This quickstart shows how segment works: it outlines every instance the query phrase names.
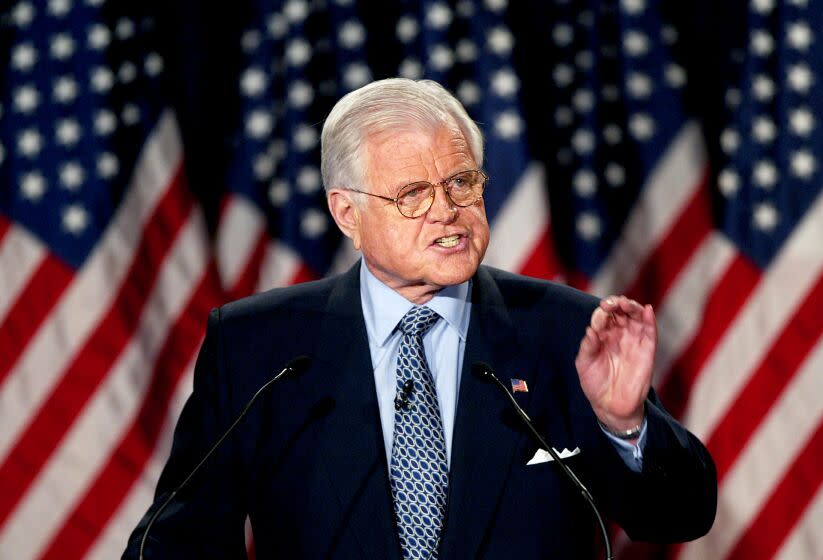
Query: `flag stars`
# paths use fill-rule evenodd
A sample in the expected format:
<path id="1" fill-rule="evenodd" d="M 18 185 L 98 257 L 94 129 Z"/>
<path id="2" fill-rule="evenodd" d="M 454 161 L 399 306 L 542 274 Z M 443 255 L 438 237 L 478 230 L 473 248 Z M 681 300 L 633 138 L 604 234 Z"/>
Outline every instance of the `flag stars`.
<path id="1" fill-rule="evenodd" d="M 274 207 L 281 207 L 287 203 L 291 195 L 291 191 L 287 182 L 283 180 L 276 180 L 271 183 L 268 193 L 269 200 Z"/>
<path id="2" fill-rule="evenodd" d="M 591 153 L 595 147 L 595 138 L 592 132 L 587 129 L 578 129 L 572 136 L 571 141 L 571 145 L 575 152 L 581 155 Z"/>
<path id="3" fill-rule="evenodd" d="M 506 9 L 508 5 L 508 0 L 484 0 L 484 4 L 488 10 L 496 13 L 500 13 Z"/>
<path id="4" fill-rule="evenodd" d="M 787 77 L 790 87 L 796 92 L 804 94 L 810 89 L 814 81 L 813 75 L 809 68 L 806 64 L 801 63 L 793 65 L 789 68 Z"/>
<path id="5" fill-rule="evenodd" d="M 590 50 L 580 50 L 575 56 L 575 62 L 576 66 L 582 70 L 588 70 L 592 68 L 593 64 L 593 56 Z"/>
<path id="6" fill-rule="evenodd" d="M 777 169 L 773 163 L 767 160 L 761 160 L 755 164 L 753 171 L 753 180 L 755 185 L 763 189 L 768 190 L 772 189 L 778 180 L 778 173 Z"/>
<path id="7" fill-rule="evenodd" d="M 76 119 L 72 118 L 65 118 L 57 122 L 55 133 L 57 144 L 67 147 L 72 147 L 79 141 L 82 131 Z"/>
<path id="8" fill-rule="evenodd" d="M 318 142 L 318 134 L 316 128 L 303 124 L 299 124 L 294 133 L 293 139 L 295 147 L 300 151 L 306 152 L 316 147 Z"/>
<path id="9" fill-rule="evenodd" d="M 756 76 L 752 84 L 752 88 L 754 95 L 759 102 L 766 102 L 771 100 L 775 93 L 775 84 L 769 77 L 761 73 L 760 75 Z"/>
<path id="10" fill-rule="evenodd" d="M 311 57 L 312 51 L 310 44 L 305 40 L 301 38 L 295 38 L 288 42 L 285 51 L 285 60 L 292 66 L 299 67 L 305 65 Z"/>
<path id="11" fill-rule="evenodd" d="M 604 139 L 607 143 L 611 145 L 615 145 L 622 141 L 623 137 L 623 131 L 618 125 L 614 124 L 609 124 L 604 127 L 603 131 L 603 135 Z"/>
<path id="12" fill-rule="evenodd" d="M 63 210 L 62 217 L 62 227 L 69 233 L 78 237 L 87 228 L 89 221 L 89 216 L 87 211 L 79 204 L 73 204 L 68 206 Z"/>
<path id="13" fill-rule="evenodd" d="M 493 73 L 491 80 L 491 87 L 496 96 L 507 98 L 511 98 L 518 92 L 520 85 L 519 79 L 510 68 L 505 68 Z"/>
<path id="14" fill-rule="evenodd" d="M 14 68 L 25 73 L 33 67 L 37 60 L 37 52 L 31 44 L 32 43 L 22 43 L 15 48 L 12 54 L 11 61 Z"/>
<path id="15" fill-rule="evenodd" d="M 349 20 L 342 25 L 338 33 L 338 40 L 343 47 L 349 49 L 354 49 L 358 48 L 364 43 L 366 34 L 365 30 L 362 24 L 355 20 Z"/>
<path id="16" fill-rule="evenodd" d="M 108 110 L 104 109 L 99 111 L 98 111 L 94 118 L 94 128 L 96 133 L 101 136 L 106 136 L 112 133 L 115 129 L 117 124 L 117 120 L 114 114 Z"/>
<path id="17" fill-rule="evenodd" d="M 646 8 L 645 0 L 621 0 L 621 7 L 624 12 L 630 15 L 636 16 L 641 15 Z"/>
<path id="18" fill-rule="evenodd" d="M 739 133 L 735 129 L 727 128 L 720 134 L 720 142 L 721 148 L 726 155 L 730 155 L 737 151 L 740 141 Z"/>
<path id="19" fill-rule="evenodd" d="M 487 34 L 487 41 L 489 49 L 495 54 L 499 56 L 507 56 L 511 51 L 514 44 L 514 39 L 510 31 L 506 28 L 502 26 L 497 26 Z"/>
<path id="20" fill-rule="evenodd" d="M 639 57 L 644 55 L 648 52 L 649 44 L 648 38 L 643 32 L 632 30 L 626 33 L 623 38 L 623 47 L 627 55 L 634 57 Z"/>
<path id="21" fill-rule="evenodd" d="M 498 114 L 494 121 L 494 130 L 498 136 L 505 140 L 513 140 L 521 134 L 524 126 L 520 115 L 513 111 L 508 110 Z"/>
<path id="22" fill-rule="evenodd" d="M 419 26 L 416 20 L 410 16 L 402 16 L 398 21 L 396 27 L 396 33 L 398 38 L 404 43 L 409 43 L 419 34 Z"/>
<path id="23" fill-rule="evenodd" d="M 734 196 L 738 191 L 740 187 L 740 182 L 739 175 L 734 171 L 730 169 L 723 169 L 718 176 L 718 187 L 722 195 L 727 198 Z"/>
<path id="24" fill-rule="evenodd" d="M 122 121 L 125 125 L 130 126 L 134 125 L 138 123 L 141 117 L 140 109 L 136 104 L 129 103 L 124 106 L 121 116 Z"/>
<path id="25" fill-rule="evenodd" d="M 293 23 L 298 23 L 303 21 L 309 15 L 309 4 L 304 0 L 289 0 L 283 8 L 283 13 L 288 20 Z"/>
<path id="26" fill-rule="evenodd" d="M 19 2 L 11 12 L 11 18 L 15 25 L 20 28 L 28 27 L 34 17 L 34 9 L 30 2 Z"/>
<path id="27" fill-rule="evenodd" d="M 555 111 L 554 117 L 556 122 L 558 126 L 563 127 L 567 127 L 571 125 L 574 121 L 574 113 L 569 107 L 565 106 L 559 106 Z"/>
<path id="28" fill-rule="evenodd" d="M 272 39 L 278 40 L 283 38 L 288 31 L 288 21 L 285 16 L 279 13 L 275 13 L 270 16 L 266 23 L 266 31 Z M 248 53 L 254 50 L 259 46 L 260 40 L 260 34 L 254 31 L 249 31 L 243 38 L 243 48 Z"/>
<path id="29" fill-rule="evenodd" d="M 777 130 L 773 121 L 767 117 L 761 116 L 756 118 L 753 124 L 752 131 L 756 140 L 760 143 L 763 144 L 772 142 L 776 136 Z"/>
<path id="30" fill-rule="evenodd" d="M 126 84 L 132 82 L 136 78 L 137 74 L 137 69 L 135 65 L 131 62 L 126 61 L 122 64 L 118 72 L 118 77 L 121 83 Z"/>
<path id="31" fill-rule="evenodd" d="M 314 208 L 309 208 L 303 212 L 301 217 L 300 228 L 302 234 L 307 237 L 313 239 L 319 237 L 327 231 L 328 225 L 328 220 L 325 214 Z"/>
<path id="32" fill-rule="evenodd" d="M 775 5 L 773 0 L 752 0 L 752 8 L 758 13 L 762 15 L 767 15 L 773 10 Z"/>
<path id="33" fill-rule="evenodd" d="M 53 88 L 53 97 L 57 102 L 65 104 L 70 103 L 76 98 L 78 87 L 76 81 L 70 76 L 62 76 L 55 81 Z"/>
<path id="34" fill-rule="evenodd" d="M 594 106 L 594 97 L 591 91 L 587 89 L 578 89 L 572 97 L 572 104 L 579 113 L 586 113 L 592 110 Z"/>
<path id="35" fill-rule="evenodd" d="M 462 103 L 466 105 L 474 105 L 479 102 L 481 95 L 480 89 L 477 84 L 471 81 L 464 81 L 457 87 L 457 94 Z"/>
<path id="36" fill-rule="evenodd" d="M 247 134 L 253 138 L 259 140 L 269 135 L 273 127 L 273 121 L 272 117 L 269 113 L 262 110 L 255 110 L 251 112 L 246 120 L 246 125 L 245 125 Z"/>
<path id="37" fill-rule="evenodd" d="M 632 115 L 629 121 L 629 129 L 631 133 L 637 140 L 644 141 L 649 140 L 655 133 L 655 121 L 648 115 L 644 113 L 637 113 L 639 114 Z"/>
<path id="38" fill-rule="evenodd" d="M 91 89 L 98 93 L 105 93 L 110 90 L 114 83 L 114 77 L 110 69 L 106 67 L 97 67 L 92 71 L 91 78 Z"/>
<path id="39" fill-rule="evenodd" d="M 586 198 L 593 196 L 597 190 L 597 177 L 590 169 L 582 169 L 576 172 L 572 180 L 572 184 L 575 191 L 579 196 Z"/>
<path id="40" fill-rule="evenodd" d="M 573 83 L 574 77 L 574 71 L 572 67 L 566 64 L 558 64 L 554 69 L 552 74 L 555 84 L 561 87 L 566 87 Z"/>
<path id="41" fill-rule="evenodd" d="M 164 65 L 163 59 L 157 52 L 151 52 L 146 57 L 144 63 L 144 67 L 147 74 L 151 77 L 156 77 L 163 71 Z"/>
<path id="42" fill-rule="evenodd" d="M 799 51 L 807 51 L 813 39 L 813 35 L 808 25 L 804 22 L 800 21 L 789 25 L 786 35 L 789 46 Z"/>
<path id="43" fill-rule="evenodd" d="M 304 166 L 298 173 L 296 180 L 297 190 L 304 195 L 312 195 L 319 191 L 322 185 L 320 173 L 314 166 Z"/>
<path id="44" fill-rule="evenodd" d="M 258 181 L 268 181 L 274 173 L 275 167 L 276 166 L 274 158 L 268 153 L 261 153 L 255 158 L 253 164 L 253 172 Z"/>
<path id="45" fill-rule="evenodd" d="M 85 179 L 85 170 L 76 162 L 72 161 L 66 163 L 61 166 L 58 173 L 60 181 L 64 188 L 70 191 L 75 192 L 79 189 Z"/>
<path id="46" fill-rule="evenodd" d="M 774 48 L 774 40 L 771 34 L 764 30 L 760 29 L 752 33 L 750 44 L 752 51 L 757 55 L 761 57 L 765 57 L 771 54 Z"/>
<path id="47" fill-rule="evenodd" d="M 130 38 L 134 35 L 135 31 L 135 24 L 131 19 L 127 18 L 121 18 L 117 23 L 115 29 L 115 33 L 117 37 L 121 40 L 126 40 Z"/>
<path id="48" fill-rule="evenodd" d="M 451 24 L 453 17 L 451 10 L 448 6 L 441 2 L 433 2 L 430 6 L 426 14 L 426 22 L 428 26 L 438 30 L 443 30 Z"/>
<path id="49" fill-rule="evenodd" d="M 454 54 L 450 48 L 442 44 L 434 45 L 429 54 L 429 62 L 436 71 L 442 72 L 447 70 L 453 66 L 454 62 Z"/>
<path id="50" fill-rule="evenodd" d="M 644 73 L 633 72 L 628 76 L 626 85 L 630 95 L 637 99 L 645 99 L 651 94 L 653 87 L 650 78 Z"/>
<path id="51" fill-rule="evenodd" d="M 753 214 L 753 223 L 756 229 L 767 233 L 773 231 L 779 222 L 779 214 L 773 205 L 768 203 L 761 203 L 756 205 Z"/>
<path id="52" fill-rule="evenodd" d="M 792 174 L 801 179 L 808 181 L 812 176 L 816 170 L 816 161 L 813 155 L 807 150 L 800 150 L 792 153 L 790 161 L 790 167 Z"/>
<path id="53" fill-rule="evenodd" d="M 96 163 L 96 168 L 98 176 L 107 180 L 115 176 L 119 171 L 119 160 L 113 153 L 105 152 L 99 156 Z"/>
<path id="54" fill-rule="evenodd" d="M 668 85 L 673 88 L 681 88 L 687 83 L 687 75 L 685 70 L 680 66 L 676 64 L 670 64 L 666 66 L 664 73 L 664 77 Z"/>
<path id="55" fill-rule="evenodd" d="M 52 36 L 49 46 L 49 50 L 52 57 L 58 60 L 64 60 L 72 56 L 75 50 L 75 40 L 67 33 L 60 33 Z"/>
<path id="56" fill-rule="evenodd" d="M 456 55 L 459 61 L 466 63 L 476 60 L 478 54 L 477 51 L 477 47 L 474 42 L 468 39 L 461 39 L 456 46 Z"/>
<path id="57" fill-rule="evenodd" d="M 88 29 L 87 40 L 89 47 L 95 50 L 101 50 L 105 48 L 110 44 L 111 38 L 111 34 L 108 28 L 107 28 L 101 24 L 94 24 Z"/>
<path id="58" fill-rule="evenodd" d="M 39 104 L 40 100 L 39 91 L 30 85 L 26 85 L 17 89 L 14 94 L 13 106 L 19 113 L 28 114 L 35 110 Z"/>
<path id="59" fill-rule="evenodd" d="M 592 241 L 600 237 L 602 227 L 600 218 L 594 213 L 586 211 L 581 213 L 577 219 L 575 227 L 581 238 L 586 241 Z"/>
<path id="60" fill-rule="evenodd" d="M 571 25 L 564 23 L 560 23 L 553 28 L 552 37 L 555 44 L 560 47 L 565 47 L 571 44 L 574 39 L 574 31 Z"/>
<path id="61" fill-rule="evenodd" d="M 354 90 L 366 84 L 372 80 L 371 70 L 364 64 L 360 62 L 354 62 L 346 67 L 343 74 L 343 82 L 348 90 Z"/>
<path id="62" fill-rule="evenodd" d="M 63 17 L 70 11 L 71 7 L 71 2 L 68 0 L 49 0 L 48 5 L 48 10 L 49 14 L 55 17 Z"/>
<path id="63" fill-rule="evenodd" d="M 19 134 L 17 146 L 19 152 L 24 156 L 31 159 L 35 158 L 39 154 L 42 149 L 43 142 L 41 134 L 36 129 L 27 129 Z"/>
<path id="64" fill-rule="evenodd" d="M 725 100 L 726 104 L 729 108 L 735 108 L 739 106 L 741 101 L 741 93 L 739 89 L 735 88 L 729 88 L 726 92 L 725 96 Z"/>
<path id="65" fill-rule="evenodd" d="M 422 65 L 417 59 L 409 57 L 403 60 L 399 67 L 399 74 L 403 77 L 411 79 L 418 79 L 422 77 L 424 72 Z"/>
<path id="66" fill-rule="evenodd" d="M 625 169 L 618 164 L 612 162 L 606 166 L 604 174 L 607 182 L 613 187 L 617 187 L 622 186 L 625 182 Z"/>
<path id="67" fill-rule="evenodd" d="M 288 101 L 294 108 L 303 109 L 311 105 L 314 99 L 314 91 L 310 84 L 303 80 L 297 80 L 292 82 L 288 91 Z"/>
<path id="68" fill-rule="evenodd" d="M 267 83 L 266 75 L 259 67 L 252 67 L 245 70 L 241 77 L 240 84 L 243 94 L 250 97 L 256 97 L 262 94 L 265 90 Z"/>
<path id="69" fill-rule="evenodd" d="M 789 125 L 793 133 L 799 136 L 809 136 L 815 126 L 814 117 L 811 112 L 807 107 L 801 107 L 791 111 L 789 115 Z"/>
<path id="70" fill-rule="evenodd" d="M 664 43 L 670 46 L 675 44 L 679 38 L 679 34 L 677 30 L 674 26 L 668 25 L 664 25 L 661 29 L 661 38 Z"/>
<path id="71" fill-rule="evenodd" d="M 467 19 L 472 17 L 475 12 L 475 8 L 473 0 L 462 0 L 457 3 L 455 10 L 457 15 L 463 18 Z"/>
<path id="72" fill-rule="evenodd" d="M 21 179 L 20 186 L 21 193 L 24 198 L 32 202 L 37 202 L 42 199 L 47 187 L 45 179 L 39 172 L 34 171 L 24 175 Z"/>
<path id="73" fill-rule="evenodd" d="M 252 54 L 259 46 L 261 42 L 261 35 L 259 31 L 252 29 L 250 30 L 246 30 L 241 36 L 240 42 L 242 50 L 247 54 Z M 269 21 L 269 30 L 271 35 L 271 18 Z M 286 23 L 284 33 L 287 31 L 288 26 Z"/>

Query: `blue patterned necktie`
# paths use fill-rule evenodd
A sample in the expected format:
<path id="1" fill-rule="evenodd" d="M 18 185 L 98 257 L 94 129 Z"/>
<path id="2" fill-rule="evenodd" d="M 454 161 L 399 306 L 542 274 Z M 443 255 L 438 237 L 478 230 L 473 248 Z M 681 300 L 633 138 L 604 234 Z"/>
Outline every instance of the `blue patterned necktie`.
<path id="1" fill-rule="evenodd" d="M 391 486 L 394 500 L 395 512 L 404 559 L 436 559 L 446 504 L 448 485 L 448 467 L 443 429 L 435 385 L 424 355 L 422 337 L 440 317 L 428 307 L 413 307 L 401 320 L 398 326 L 403 333 L 398 355 L 397 376 L 398 398 L 395 402 L 394 438 L 391 459 Z"/>

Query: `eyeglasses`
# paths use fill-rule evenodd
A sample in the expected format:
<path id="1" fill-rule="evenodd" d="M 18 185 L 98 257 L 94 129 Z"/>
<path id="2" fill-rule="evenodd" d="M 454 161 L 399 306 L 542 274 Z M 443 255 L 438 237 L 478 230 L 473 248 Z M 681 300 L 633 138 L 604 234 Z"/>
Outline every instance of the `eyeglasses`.
<path id="1" fill-rule="evenodd" d="M 429 211 L 435 199 L 435 184 L 424 181 L 409 184 L 400 189 L 396 197 L 392 198 L 354 189 L 349 190 L 393 202 L 402 215 L 409 218 L 417 218 Z M 484 172 L 477 170 L 471 170 L 458 173 L 438 183 L 444 190 L 450 202 L 456 206 L 467 207 L 472 205 L 482 198 L 483 193 L 488 176 Z"/>

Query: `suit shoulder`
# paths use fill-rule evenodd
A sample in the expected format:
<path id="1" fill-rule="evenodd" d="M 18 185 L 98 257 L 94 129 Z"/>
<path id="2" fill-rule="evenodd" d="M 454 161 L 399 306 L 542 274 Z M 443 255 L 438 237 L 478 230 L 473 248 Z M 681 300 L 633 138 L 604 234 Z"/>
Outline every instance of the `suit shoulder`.
<path id="1" fill-rule="evenodd" d="M 571 287 L 551 281 L 524 276 L 485 266 L 481 268 L 488 273 L 498 288 L 507 306 L 512 309 L 540 307 L 547 306 L 569 310 L 578 310 L 588 315 L 599 304 L 599 298 L 593 295 Z"/>
<path id="2" fill-rule="evenodd" d="M 275 288 L 227 303 L 220 307 L 219 312 L 221 321 L 242 322 L 249 320 L 254 320 L 260 317 L 276 315 L 283 313 L 306 313 L 311 312 L 320 313 L 324 309 L 330 293 L 338 277 L 330 277 L 323 279 L 280 288 Z"/>

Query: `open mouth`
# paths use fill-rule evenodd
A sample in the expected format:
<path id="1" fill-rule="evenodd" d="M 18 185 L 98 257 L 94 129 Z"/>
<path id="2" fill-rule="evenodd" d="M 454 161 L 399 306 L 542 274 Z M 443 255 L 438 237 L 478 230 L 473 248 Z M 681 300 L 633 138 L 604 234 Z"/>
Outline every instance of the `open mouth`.
<path id="1" fill-rule="evenodd" d="M 447 248 L 455 247 L 459 243 L 460 237 L 459 235 L 450 235 L 452 236 L 447 236 L 436 239 L 435 243 L 442 247 Z"/>

